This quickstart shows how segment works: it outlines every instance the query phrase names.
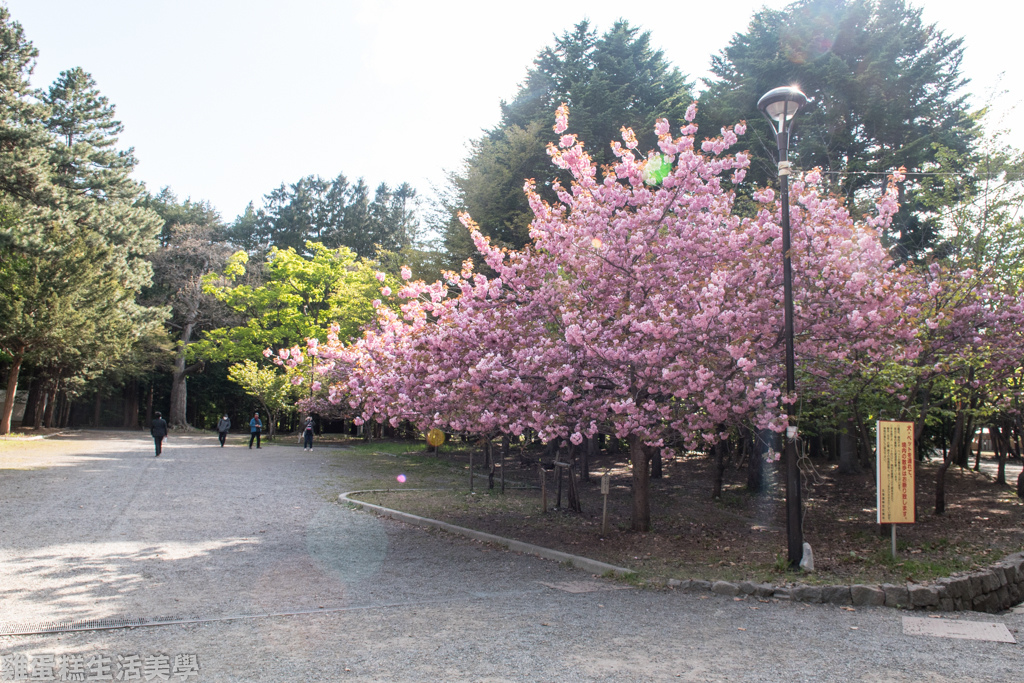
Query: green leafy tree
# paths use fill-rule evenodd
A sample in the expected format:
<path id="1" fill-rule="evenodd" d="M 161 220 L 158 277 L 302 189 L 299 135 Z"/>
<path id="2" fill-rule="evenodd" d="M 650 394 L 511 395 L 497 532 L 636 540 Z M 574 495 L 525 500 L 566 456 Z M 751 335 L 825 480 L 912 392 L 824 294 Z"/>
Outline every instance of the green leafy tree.
<path id="1" fill-rule="evenodd" d="M 752 161 L 748 179 L 761 186 L 775 181 L 776 144 L 756 105 L 762 94 L 782 85 L 797 84 L 811 100 L 797 120 L 792 146 L 802 168 L 821 167 L 837 192 L 868 207 L 880 193 L 890 172 L 904 166 L 908 177 L 901 187 L 901 210 L 886 235 L 898 259 L 915 258 L 936 243 L 938 226 L 926 216 L 918 195 L 922 177 L 941 147 L 969 156 L 976 142 L 978 124 L 968 109 L 961 67 L 964 43 L 922 20 L 921 11 L 902 0 L 800 0 L 782 10 L 762 9 L 754 15 L 746 31 L 735 35 L 728 46 L 711 61 L 712 74 L 700 99 L 699 125 L 710 135 L 723 126 L 747 119 Z"/>
<path id="2" fill-rule="evenodd" d="M 484 234 L 504 246 L 521 249 L 529 240 L 528 230 L 531 214 L 523 190 L 525 179 L 535 178 L 544 195 L 550 196 L 551 165 L 546 152 L 557 106 L 565 101 L 571 109 L 575 129 L 582 139 L 610 141 L 619 138 L 622 126 L 632 128 L 640 138 L 640 149 L 653 148 L 656 140 L 653 133 L 654 121 L 661 116 L 680 123 L 690 100 L 690 85 L 681 73 L 666 61 L 662 52 L 651 47 L 649 34 L 621 20 L 600 37 L 584 20 L 539 53 L 513 101 L 502 104 L 502 118 L 498 126 L 474 142 L 463 171 L 450 176 L 451 191 L 440 201 L 450 209 L 437 229 L 442 232 L 452 268 L 476 254 L 455 213 L 468 210 Z M 599 167 L 613 162 L 611 148 L 589 150 Z"/>
<path id="3" fill-rule="evenodd" d="M 256 399 L 268 416 L 269 438 L 273 439 L 276 433 L 276 423 L 283 414 L 294 409 L 294 404 L 297 398 L 296 393 L 287 375 L 273 367 L 264 367 L 252 360 L 247 359 L 229 366 L 228 375 L 231 380 L 241 386 L 247 394 Z"/>
<path id="4" fill-rule="evenodd" d="M 348 248 L 329 249 L 321 244 L 309 242 L 305 249 L 313 255 L 307 258 L 290 249 L 272 249 L 263 265 L 265 281 L 258 285 L 240 283 L 246 272 L 248 256 L 240 251 L 230 258 L 222 277 L 207 276 L 205 290 L 243 318 L 245 323 L 209 330 L 191 351 L 195 357 L 210 360 L 238 361 L 259 356 L 265 349 L 301 345 L 313 337 L 325 343 L 332 323 L 338 325 L 341 340 L 356 336 L 363 325 L 373 318 L 373 301 L 380 297 L 381 283 L 376 280 L 374 263 L 358 257 Z"/>

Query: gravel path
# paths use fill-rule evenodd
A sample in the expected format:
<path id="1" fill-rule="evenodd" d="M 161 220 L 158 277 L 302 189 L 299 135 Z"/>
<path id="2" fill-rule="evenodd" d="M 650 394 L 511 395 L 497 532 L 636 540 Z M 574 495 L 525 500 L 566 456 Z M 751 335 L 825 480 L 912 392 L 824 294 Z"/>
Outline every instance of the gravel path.
<path id="1" fill-rule="evenodd" d="M 594 580 L 584 572 L 348 509 L 336 503 L 338 493 L 355 487 L 361 474 L 340 449 L 305 452 L 289 443 L 249 451 L 237 438 L 222 450 L 214 437 L 172 436 L 160 458 L 153 458 L 151 440 L 139 434 L 84 432 L 0 452 L 0 621 L 5 625 L 106 618 L 192 618 L 200 623 L 87 632 L 0 637 L 0 653 L 11 663 L 0 671 L 0 680 L 14 679 L 14 658 L 50 654 L 70 667 L 76 654 L 100 672 L 107 656 L 112 676 L 130 655 L 170 669 L 177 655 L 197 655 L 199 675 L 188 675 L 189 659 L 183 658 L 174 681 L 653 681 L 1020 681 L 1024 645 L 903 635 L 900 611 L 763 602 L 664 590 L 626 589 L 573 594 L 541 585 Z M 949 614 L 942 617 L 1004 623 L 1024 641 L 1024 611 L 995 616 L 972 613 Z"/>

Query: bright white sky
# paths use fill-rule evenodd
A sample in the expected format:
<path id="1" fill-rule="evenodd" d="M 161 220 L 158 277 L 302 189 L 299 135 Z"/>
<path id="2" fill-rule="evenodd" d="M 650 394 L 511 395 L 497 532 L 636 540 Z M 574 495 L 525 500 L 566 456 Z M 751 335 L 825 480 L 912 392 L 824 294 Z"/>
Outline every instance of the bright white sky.
<path id="1" fill-rule="evenodd" d="M 364 177 L 368 184 L 411 182 L 424 197 L 464 160 L 467 142 L 498 122 L 500 99 L 511 99 L 537 52 L 585 17 L 602 33 L 619 17 L 652 32 L 652 44 L 692 79 L 705 75 L 711 55 L 725 47 L 733 34 L 744 30 L 756 8 L 786 6 L 786 0 L 703 2 L 512 1 L 380 0 L 2 0 L 40 52 L 32 84 L 46 88 L 62 70 L 78 66 L 90 72 L 124 124 L 123 146 L 134 146 L 139 163 L 134 174 L 154 192 L 167 185 L 182 199 L 207 200 L 229 221 L 278 185 L 307 175 Z M 1001 80 L 1003 113 L 1024 95 L 1024 67 L 1017 57 L 1020 26 L 1006 15 L 1006 0 L 916 0 L 924 6 L 924 18 L 949 33 L 966 37 L 964 72 L 980 106 Z M 1010 139 L 1024 147 L 1023 125 Z"/>

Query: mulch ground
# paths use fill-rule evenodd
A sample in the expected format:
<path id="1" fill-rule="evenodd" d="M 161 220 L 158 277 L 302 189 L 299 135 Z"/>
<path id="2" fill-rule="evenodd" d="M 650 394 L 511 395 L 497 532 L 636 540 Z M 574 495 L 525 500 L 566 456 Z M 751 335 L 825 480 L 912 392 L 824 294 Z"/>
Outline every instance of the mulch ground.
<path id="1" fill-rule="evenodd" d="M 369 494 L 360 497 L 367 501 L 463 526 L 628 567 L 643 577 L 738 580 L 743 579 L 781 583 L 798 578 L 787 571 L 784 496 L 780 471 L 770 473 L 768 492 L 754 495 L 746 491 L 746 469 L 729 467 L 721 499 L 712 500 L 713 464 L 706 456 L 692 456 L 665 462 L 664 478 L 651 481 L 652 532 L 638 533 L 630 531 L 631 497 L 629 465 L 623 458 L 604 454 L 592 465 L 593 479 L 580 485 L 582 513 L 566 511 L 567 495 L 563 489 L 560 509 L 554 473 L 548 472 L 548 513 L 542 513 L 537 466 L 508 465 L 505 494 L 487 487 L 487 477 L 476 470 L 474 493 L 468 493 L 468 455 L 454 455 L 453 465 L 464 468 L 466 479 L 462 490 Z M 1024 505 L 1010 485 L 998 486 L 986 474 L 953 468 L 946 474 L 946 513 L 934 515 L 934 492 L 937 463 L 919 463 L 917 473 L 917 524 L 898 527 L 897 558 L 892 559 L 890 531 L 877 525 L 874 474 L 839 475 L 833 464 L 820 462 L 804 478 L 804 540 L 812 545 L 816 572 L 799 579 L 828 583 L 873 583 L 922 581 L 984 566 L 1024 547 Z M 601 534 L 602 514 L 599 474 L 610 472 L 609 533 Z"/>

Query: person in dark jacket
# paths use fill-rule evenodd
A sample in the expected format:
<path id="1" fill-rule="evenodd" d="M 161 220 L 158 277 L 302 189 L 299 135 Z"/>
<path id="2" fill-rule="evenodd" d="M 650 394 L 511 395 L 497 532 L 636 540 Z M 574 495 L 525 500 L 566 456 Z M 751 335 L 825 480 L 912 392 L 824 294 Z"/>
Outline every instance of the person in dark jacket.
<path id="1" fill-rule="evenodd" d="M 250 421 L 250 434 L 251 432 L 249 447 L 251 450 L 254 439 L 256 443 L 257 449 L 260 449 L 260 437 L 262 428 L 262 424 L 258 411 Z"/>
<path id="2" fill-rule="evenodd" d="M 307 416 L 303 431 L 304 447 L 304 451 L 308 449 L 311 451 L 313 446 L 314 426 L 314 422 L 312 416 Z"/>
<path id="3" fill-rule="evenodd" d="M 224 447 L 227 435 L 231 427 L 231 423 L 227 414 L 224 414 L 217 424 L 217 429 L 221 447 Z"/>
<path id="4" fill-rule="evenodd" d="M 162 441 L 167 437 L 168 431 L 168 427 L 167 423 L 162 417 L 161 412 L 156 412 L 155 417 L 151 425 L 151 435 L 153 436 L 155 444 L 155 457 L 160 457 L 162 450 Z"/>

